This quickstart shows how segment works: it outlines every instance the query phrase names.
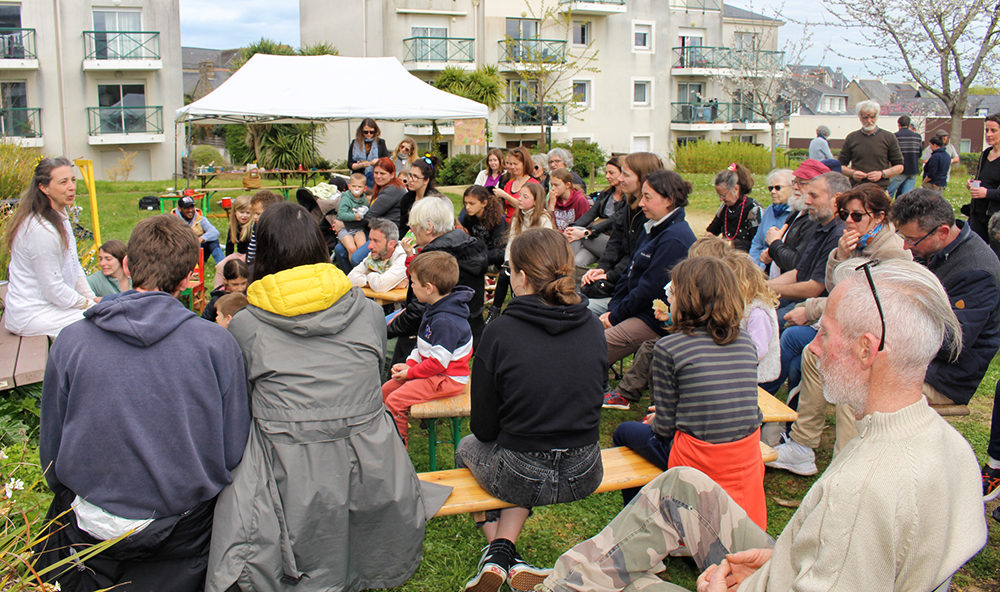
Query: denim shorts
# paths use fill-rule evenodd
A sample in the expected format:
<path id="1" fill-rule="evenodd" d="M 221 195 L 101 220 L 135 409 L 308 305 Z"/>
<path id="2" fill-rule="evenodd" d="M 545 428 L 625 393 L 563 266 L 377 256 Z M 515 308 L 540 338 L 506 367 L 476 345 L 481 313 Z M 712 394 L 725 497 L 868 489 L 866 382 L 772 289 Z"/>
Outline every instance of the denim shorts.
<path id="1" fill-rule="evenodd" d="M 456 452 L 456 466 L 468 468 L 481 486 L 494 497 L 509 503 L 526 508 L 574 501 L 585 498 L 596 490 L 603 478 L 603 468 L 599 444 L 569 449 L 556 449 L 544 452 L 520 452 L 502 448 L 494 442 L 485 443 L 470 435 L 462 439 Z"/>

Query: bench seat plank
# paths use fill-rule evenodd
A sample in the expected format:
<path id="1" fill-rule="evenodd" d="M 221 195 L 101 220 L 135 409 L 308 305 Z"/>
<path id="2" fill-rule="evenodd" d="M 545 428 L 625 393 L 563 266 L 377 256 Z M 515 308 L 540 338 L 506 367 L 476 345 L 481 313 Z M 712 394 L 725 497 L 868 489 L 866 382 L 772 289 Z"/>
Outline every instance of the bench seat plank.
<path id="1" fill-rule="evenodd" d="M 3 327 L 2 322 L 2 318 L 0 318 L 0 390 L 12 389 L 15 385 L 14 379 L 16 362 L 20 345 L 21 338 L 12 334 Z"/>
<path id="2" fill-rule="evenodd" d="M 14 376 L 14 382 L 16 386 L 22 386 L 37 383 L 43 380 L 48 353 L 48 338 L 44 336 L 36 336 L 32 337 L 22 337 L 15 367 Z"/>
<path id="3" fill-rule="evenodd" d="M 929 405 L 942 416 L 968 416 L 971 412 L 969 408 L 965 405 L 952 404 L 952 405 L 940 404 Z"/>
<path id="4" fill-rule="evenodd" d="M 758 405 L 762 413 L 764 422 L 794 422 L 797 418 L 797 413 L 785 404 L 760 387 L 758 387 Z"/>

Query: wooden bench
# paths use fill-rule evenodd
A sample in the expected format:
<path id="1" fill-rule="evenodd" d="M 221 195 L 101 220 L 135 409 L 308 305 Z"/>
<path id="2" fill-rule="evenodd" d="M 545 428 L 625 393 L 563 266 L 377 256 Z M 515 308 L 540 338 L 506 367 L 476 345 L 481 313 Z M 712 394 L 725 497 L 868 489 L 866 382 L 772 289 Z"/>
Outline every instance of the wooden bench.
<path id="1" fill-rule="evenodd" d="M 436 419 L 451 419 L 452 442 L 456 449 L 460 438 L 460 418 L 471 416 L 471 383 L 466 385 L 462 395 L 427 402 L 411 406 L 409 417 L 422 420 L 427 424 L 428 434 L 428 450 L 430 471 L 436 471 L 436 446 L 437 442 Z M 761 410 L 764 422 L 794 422 L 797 418 L 797 413 L 765 390 L 758 388 L 758 405 Z M 765 463 L 777 459 L 776 452 L 762 444 L 762 453 L 775 454 L 770 460 L 765 455 Z"/>
<path id="2" fill-rule="evenodd" d="M 377 292 L 366 286 L 363 289 L 364 295 L 369 298 L 374 299 L 379 305 L 383 305 L 405 301 L 407 293 L 407 288 L 395 288 L 392 290 L 384 292 Z"/>
<path id="3" fill-rule="evenodd" d="M 446 516 L 514 507 L 511 503 L 504 502 L 492 496 L 481 487 L 468 469 L 451 469 L 417 474 L 420 480 L 431 483 L 437 483 L 452 487 L 452 491 L 445 503 L 434 516 Z M 602 450 L 603 478 L 595 493 L 600 493 L 644 486 L 662 473 L 661 469 L 649 462 L 627 447 L 616 447 Z M 761 442 L 762 457 L 766 463 L 777 459 L 777 453 L 765 444 Z"/>
<path id="4" fill-rule="evenodd" d="M 971 413 L 969 408 L 965 405 L 951 404 L 953 405 L 937 404 L 933 404 L 929 406 L 936 411 L 942 416 L 967 416 Z"/>
<path id="5" fill-rule="evenodd" d="M 16 386 L 23 386 L 41 382 L 44 376 L 44 372 L 48 354 L 49 342 L 47 336 L 20 337 L 10 333 L 4 326 L 0 315 L 0 390 L 12 389 Z M 0 300 L 5 299 L 8 284 L 4 283 L 0 288 Z"/>

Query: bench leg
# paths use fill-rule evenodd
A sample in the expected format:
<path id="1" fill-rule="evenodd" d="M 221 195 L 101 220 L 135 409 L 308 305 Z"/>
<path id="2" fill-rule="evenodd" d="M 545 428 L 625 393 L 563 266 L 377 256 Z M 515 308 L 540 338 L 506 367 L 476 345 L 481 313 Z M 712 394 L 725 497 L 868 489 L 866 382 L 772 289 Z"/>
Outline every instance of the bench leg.
<path id="1" fill-rule="evenodd" d="M 436 419 L 432 418 L 424 420 L 427 422 L 428 438 L 428 447 L 430 471 L 432 472 L 437 470 L 436 459 L 436 446 L 437 442 L 436 429 Z"/>
<path id="2" fill-rule="evenodd" d="M 452 418 L 452 438 L 454 450 L 456 452 L 461 438 L 461 418 Z"/>

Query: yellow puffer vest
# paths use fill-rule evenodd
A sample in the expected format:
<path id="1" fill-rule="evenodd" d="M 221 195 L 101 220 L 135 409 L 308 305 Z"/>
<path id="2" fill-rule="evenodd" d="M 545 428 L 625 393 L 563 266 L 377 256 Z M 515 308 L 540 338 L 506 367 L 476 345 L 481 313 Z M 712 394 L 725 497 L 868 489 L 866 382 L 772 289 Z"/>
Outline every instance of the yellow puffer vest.
<path id="1" fill-rule="evenodd" d="M 351 290 L 352 285 L 343 272 L 333 265 L 328 263 L 301 266 L 268 275 L 252 283 L 247 292 L 248 303 L 264 310 L 286 317 L 291 317 L 325 310 Z"/>

